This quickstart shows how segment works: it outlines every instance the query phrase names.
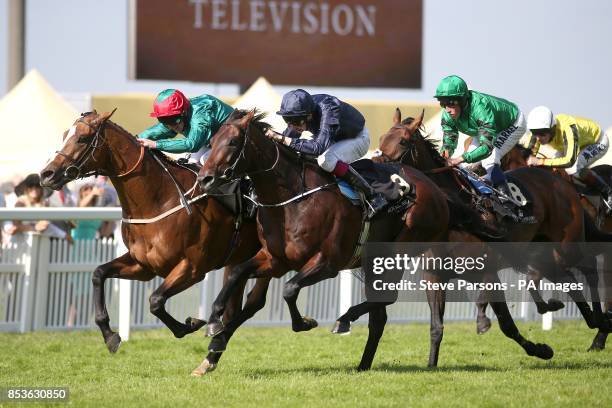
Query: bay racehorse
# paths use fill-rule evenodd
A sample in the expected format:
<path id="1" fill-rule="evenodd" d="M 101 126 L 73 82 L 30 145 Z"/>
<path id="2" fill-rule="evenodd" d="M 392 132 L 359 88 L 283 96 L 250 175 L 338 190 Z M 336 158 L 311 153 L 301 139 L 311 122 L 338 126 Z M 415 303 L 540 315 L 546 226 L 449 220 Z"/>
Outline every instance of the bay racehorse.
<path id="1" fill-rule="evenodd" d="M 255 112 L 235 111 L 214 137 L 211 154 L 200 172 L 200 181 L 207 192 L 214 192 L 215 188 L 233 179 L 248 175 L 252 179 L 259 204 L 258 217 L 258 232 L 262 248 L 253 258 L 233 270 L 226 284 L 215 301 L 207 330 L 214 337 L 209 348 L 211 352 L 196 371 L 201 375 L 216 365 L 231 336 L 240 325 L 255 313 L 256 309 L 243 311 L 224 325 L 221 321 L 224 305 L 237 283 L 252 277 L 281 277 L 292 269 L 299 272 L 285 284 L 283 295 L 289 307 L 293 331 L 306 331 L 316 326 L 316 322 L 301 315 L 296 303 L 300 289 L 337 275 L 338 271 L 353 266 L 358 259 L 354 257 L 360 244 L 360 234 L 364 221 L 364 212 L 342 196 L 332 175 L 320 169 L 316 162 L 305 160 L 291 149 L 270 140 L 264 135 L 268 127 Z M 409 166 L 400 166 L 402 177 L 414 186 L 415 198 L 404 217 L 400 214 L 372 219 L 369 238 L 373 241 L 447 241 L 449 230 L 449 213 L 445 195 L 427 176 Z M 386 322 L 386 303 L 365 303 L 369 317 L 369 335 L 359 368 L 365 370 L 370 368 Z M 498 316 L 508 330 L 506 334 L 521 344 L 530 354 L 545 358 L 553 356 L 549 346 L 528 342 L 519 334 L 509 313 L 500 312 Z M 266 302 L 264 297 L 259 300 L 259 308 Z M 508 308 L 504 302 L 499 309 Z"/>
<path id="2" fill-rule="evenodd" d="M 95 320 L 101 331 L 108 350 L 112 353 L 116 352 L 121 342 L 120 336 L 111 330 L 105 303 L 104 284 L 108 278 L 148 281 L 157 276 L 164 278 L 163 283 L 150 296 L 150 310 L 179 338 L 195 331 L 204 325 L 205 321 L 190 317 L 182 324 L 165 311 L 165 304 L 168 299 L 202 280 L 207 272 L 226 265 L 226 276 L 232 267 L 252 257 L 259 250 L 255 222 L 246 220 L 237 229 L 234 215 L 216 200 L 202 193 L 196 183 L 197 171 L 141 146 L 132 135 L 109 119 L 112 113 L 98 114 L 94 111 L 82 115 L 64 135 L 64 142 L 61 148 L 40 173 L 42 186 L 58 189 L 71 180 L 94 174 L 101 174 L 109 177 L 117 191 L 123 214 L 122 237 L 128 252 L 95 269 L 92 280 L 94 289 Z M 238 290 L 228 309 L 228 314 L 241 307 L 242 293 Z M 254 291 L 267 287 L 267 281 L 257 281 Z M 186 196 L 190 202 L 181 203 L 180 197 Z M 190 214 L 183 204 L 190 206 Z"/>
<path id="3" fill-rule="evenodd" d="M 583 207 L 589 217 L 586 221 L 595 220 L 595 225 L 589 225 L 591 234 L 587 234 L 587 240 L 604 241 L 610 241 L 610 233 L 612 233 L 612 215 L 608 214 L 601 198 L 593 200 L 588 195 L 581 193 L 580 196 Z M 501 160 L 501 166 L 504 171 L 514 170 L 519 168 L 528 167 L 527 160 L 531 154 L 531 150 L 517 143 Z M 606 296 L 612 289 L 612 276 L 610 264 L 611 262 L 610 257 L 606 254 L 603 258 L 603 273 L 604 286 L 606 289 Z M 608 334 L 600 329 L 596 335 L 588 351 L 598 351 L 604 349 Z M 590 169 L 603 178 L 609 183 L 612 181 L 612 166 L 605 164 L 594 166 Z M 541 167 L 545 169 L 550 169 L 561 177 L 575 184 L 575 179 L 571 176 L 562 168 L 553 168 Z M 605 309 L 608 315 L 612 315 L 612 300 L 608 294 L 605 304 Z M 604 234 L 599 233 L 599 228 Z M 595 196 L 600 195 L 596 191 Z M 486 308 L 486 303 L 482 306 Z"/>
<path id="4" fill-rule="evenodd" d="M 522 187 L 532 199 L 532 211 L 538 222 L 532 225 L 508 224 L 506 240 L 520 242 L 538 240 L 560 243 L 553 256 L 557 259 L 558 271 L 567 271 L 568 267 L 574 265 L 580 254 L 575 253 L 576 243 L 583 242 L 585 237 L 584 215 L 580 200 L 571 183 L 545 170 L 520 168 L 509 173 Z M 465 200 L 469 200 L 469 190 L 463 187 L 461 181 L 452 167 L 447 167 L 445 159 L 441 157 L 433 143 L 421 134 L 419 129 L 424 115 L 416 119 L 401 120 L 401 113 L 396 108 L 392 127 L 380 140 L 380 150 L 382 159 L 388 161 L 398 161 L 415 167 L 427 173 L 449 196 L 453 204 L 463 207 Z M 578 291 L 571 291 L 570 295 L 577 305 L 589 327 L 608 331 L 608 323 L 599 311 L 593 313 L 586 302 L 582 293 Z M 530 277 L 534 280 L 540 280 L 543 274 L 551 280 L 559 279 L 558 272 L 551 276 L 550 271 L 540 270 L 538 263 L 530 265 Z M 574 280 L 570 272 L 562 273 L 564 280 Z M 539 301 L 544 302 L 536 291 L 531 291 L 532 296 Z M 552 188 L 557 195 L 549 194 Z M 478 318 L 486 317 L 483 312 Z"/>

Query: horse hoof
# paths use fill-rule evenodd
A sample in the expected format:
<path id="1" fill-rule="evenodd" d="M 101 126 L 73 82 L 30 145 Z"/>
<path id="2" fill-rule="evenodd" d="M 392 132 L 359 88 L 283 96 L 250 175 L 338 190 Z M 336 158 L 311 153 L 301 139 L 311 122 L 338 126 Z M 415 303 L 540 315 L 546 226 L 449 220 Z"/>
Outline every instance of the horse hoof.
<path id="1" fill-rule="evenodd" d="M 483 334 L 487 332 L 491 327 L 491 320 L 487 317 L 483 317 L 485 318 L 479 319 L 477 321 L 477 334 Z"/>
<path id="2" fill-rule="evenodd" d="M 357 367 L 357 371 L 361 372 L 365 371 L 369 371 L 371 369 L 371 365 L 365 364 L 361 364 Z"/>
<path id="3" fill-rule="evenodd" d="M 192 371 L 191 376 L 196 377 L 201 377 L 206 374 L 210 373 L 216 369 L 217 365 L 208 361 L 208 359 L 204 359 L 202 363 L 197 368 Z"/>
<path id="4" fill-rule="evenodd" d="M 222 322 L 218 321 L 219 322 L 208 322 L 207 330 L 207 334 L 205 334 L 209 337 L 214 337 L 223 332 L 224 331 L 224 327 Z"/>
<path id="5" fill-rule="evenodd" d="M 598 344 L 593 343 L 589 348 L 587 351 L 588 352 L 599 352 L 604 350 L 605 348 L 606 347 Z"/>
<path id="6" fill-rule="evenodd" d="M 542 359 L 547 360 L 551 359 L 554 355 L 553 349 L 546 344 L 541 343 L 535 344 L 531 343 L 530 351 L 528 349 L 528 354 Z"/>
<path id="7" fill-rule="evenodd" d="M 551 312 L 557 311 L 562 309 L 565 307 L 563 302 L 553 298 L 550 298 L 548 302 L 548 311 Z"/>
<path id="8" fill-rule="evenodd" d="M 204 320 L 198 319 L 196 318 L 188 317 L 185 322 L 185 324 L 189 327 L 190 333 L 197 331 L 208 323 Z"/>
<path id="9" fill-rule="evenodd" d="M 351 334 L 351 323 L 349 322 L 345 322 L 337 320 L 334 325 L 334 326 L 331 331 L 334 334 L 343 335 L 347 335 Z"/>
<path id="10" fill-rule="evenodd" d="M 113 333 L 105 342 L 106 345 L 110 353 L 112 354 L 116 353 L 120 346 L 122 341 L 120 335 L 117 333 Z"/>
<path id="11" fill-rule="evenodd" d="M 302 319 L 301 324 L 297 325 L 293 325 L 292 327 L 294 332 L 308 331 L 318 326 L 318 324 L 316 320 L 312 318 L 304 316 Z"/>

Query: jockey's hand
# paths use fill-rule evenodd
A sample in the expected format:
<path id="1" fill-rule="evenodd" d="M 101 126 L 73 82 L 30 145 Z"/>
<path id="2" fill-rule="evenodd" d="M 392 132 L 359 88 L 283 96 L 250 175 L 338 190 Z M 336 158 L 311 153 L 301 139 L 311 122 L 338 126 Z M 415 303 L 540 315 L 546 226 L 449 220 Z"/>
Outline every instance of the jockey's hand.
<path id="1" fill-rule="evenodd" d="M 449 151 L 445 149 L 441 152 L 441 156 L 445 159 L 449 159 L 450 158 Z"/>
<path id="2" fill-rule="evenodd" d="M 35 225 L 35 231 L 40 232 L 41 232 L 45 231 L 48 227 L 50 223 L 51 222 L 44 220 L 40 220 L 42 221 L 38 221 Z"/>
<path id="3" fill-rule="evenodd" d="M 142 138 L 138 138 L 137 140 L 139 144 L 145 147 L 151 148 L 152 149 L 156 149 L 157 147 L 156 141 L 148 139 Z"/>
<path id="4" fill-rule="evenodd" d="M 458 165 L 464 162 L 464 158 L 461 156 L 459 156 L 459 157 L 447 159 L 447 166 L 453 167 Z"/>
<path id="5" fill-rule="evenodd" d="M 284 144 L 288 146 L 291 142 L 291 140 L 289 137 L 285 137 L 285 136 L 272 130 L 273 129 L 268 129 L 265 134 L 267 137 L 277 142 Z"/>
<path id="6" fill-rule="evenodd" d="M 539 166 L 543 165 L 543 159 L 535 157 L 536 156 L 530 156 L 527 160 L 527 165 L 530 166 Z"/>

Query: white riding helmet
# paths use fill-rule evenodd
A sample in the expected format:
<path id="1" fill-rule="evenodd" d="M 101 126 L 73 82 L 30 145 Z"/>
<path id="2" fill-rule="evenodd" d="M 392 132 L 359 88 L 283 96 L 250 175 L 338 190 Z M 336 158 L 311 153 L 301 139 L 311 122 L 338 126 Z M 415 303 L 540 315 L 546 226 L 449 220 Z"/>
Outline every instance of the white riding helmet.
<path id="1" fill-rule="evenodd" d="M 548 129 L 552 128 L 555 124 L 555 120 L 554 116 L 552 112 L 548 107 L 544 106 L 538 106 L 531 110 L 528 116 L 527 121 L 527 126 L 529 130 L 540 129 Z"/>

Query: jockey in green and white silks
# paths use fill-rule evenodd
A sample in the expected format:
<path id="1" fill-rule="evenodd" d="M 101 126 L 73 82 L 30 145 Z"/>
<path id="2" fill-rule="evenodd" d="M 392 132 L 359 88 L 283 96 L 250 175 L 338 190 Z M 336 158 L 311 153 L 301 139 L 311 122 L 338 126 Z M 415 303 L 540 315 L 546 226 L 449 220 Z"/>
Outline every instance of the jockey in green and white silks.
<path id="1" fill-rule="evenodd" d="M 467 85 L 464 80 L 457 76 L 451 75 L 441 80 L 436 90 L 435 96 L 444 110 L 442 114 L 443 144 L 441 154 L 448 159 L 449 165 L 457 165 L 463 163 L 480 163 L 487 172 L 486 177 L 494 187 L 500 190 L 507 196 L 511 196 L 505 175 L 500 167 L 501 158 L 515 146 L 526 131 L 526 122 L 524 116 L 515 103 L 500 98 L 468 89 Z M 467 152 L 457 158 L 450 158 L 457 146 L 459 131 L 472 137 L 472 143 Z M 520 216 L 514 218 L 518 221 L 522 221 Z"/>
<path id="2" fill-rule="evenodd" d="M 147 129 L 137 136 L 140 143 L 147 147 L 173 153 L 191 153 L 190 160 L 202 163 L 206 160 L 210 147 L 211 139 L 232 112 L 233 108 L 213 96 L 205 94 L 189 99 L 180 91 L 173 89 L 167 89 L 159 93 L 154 103 L 154 111 L 149 115 L 158 119 L 159 123 Z M 179 133 L 185 136 L 184 138 L 173 138 Z"/>

